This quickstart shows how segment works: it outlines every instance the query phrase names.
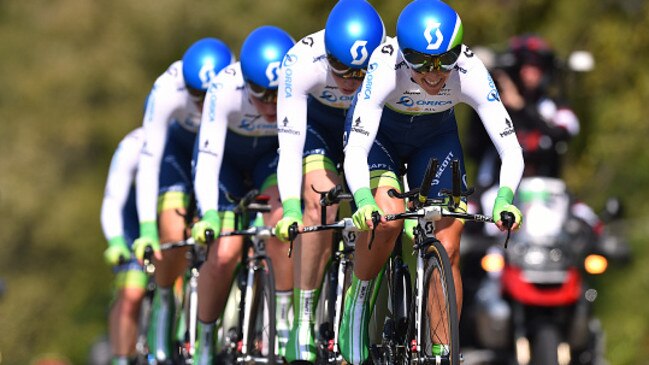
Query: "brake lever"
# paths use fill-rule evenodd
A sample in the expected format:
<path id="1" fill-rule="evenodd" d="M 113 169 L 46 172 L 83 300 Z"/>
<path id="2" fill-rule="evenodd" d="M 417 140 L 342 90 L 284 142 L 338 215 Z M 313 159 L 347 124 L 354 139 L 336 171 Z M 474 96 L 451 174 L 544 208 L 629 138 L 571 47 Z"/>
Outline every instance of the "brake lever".
<path id="1" fill-rule="evenodd" d="M 298 226 L 297 222 L 293 222 L 288 228 L 288 232 L 289 244 L 288 257 L 290 258 L 292 254 L 294 244 L 294 240 L 297 238 L 298 232 Z"/>
<path id="2" fill-rule="evenodd" d="M 372 244 L 374 240 L 375 236 L 375 231 L 380 221 L 380 215 L 378 211 L 373 211 L 372 214 L 372 220 L 373 226 L 372 228 L 370 240 L 368 244 L 368 250 L 372 250 Z"/>
<path id="3" fill-rule="evenodd" d="M 503 224 L 503 226 L 507 228 L 507 236 L 504 244 L 504 248 L 507 249 L 508 242 L 511 234 L 512 228 L 515 222 L 515 217 L 513 213 L 509 212 L 501 212 L 500 215 L 501 220 Z"/>

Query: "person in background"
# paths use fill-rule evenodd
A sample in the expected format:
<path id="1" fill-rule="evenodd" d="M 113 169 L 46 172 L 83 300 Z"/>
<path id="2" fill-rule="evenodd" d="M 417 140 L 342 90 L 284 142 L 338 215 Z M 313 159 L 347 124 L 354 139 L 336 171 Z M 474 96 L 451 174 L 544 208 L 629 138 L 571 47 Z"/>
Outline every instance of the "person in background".
<path id="1" fill-rule="evenodd" d="M 546 40 L 537 35 L 512 36 L 506 53 L 498 57 L 501 62 L 495 65 L 492 73 L 500 95 L 500 99 L 510 115 L 524 153 L 525 165 L 524 176 L 561 177 L 562 158 L 567 150 L 568 142 L 580 132 L 580 122 L 576 115 L 566 103 L 553 96 L 551 92 L 554 79 L 558 70 L 558 63 L 554 51 Z M 489 140 L 483 128 L 478 127 L 480 122 L 475 113 L 471 117 L 468 142 L 468 155 L 478 163 L 478 187 L 482 189 L 490 187 L 498 181 L 499 162 L 494 149 L 489 143 L 484 143 Z"/>
<path id="2" fill-rule="evenodd" d="M 276 113 L 278 73 L 284 55 L 295 43 L 291 36 L 283 30 L 272 26 L 262 26 L 252 31 L 243 42 L 240 55 L 240 61 L 225 68 L 213 79 L 207 92 L 198 139 L 195 184 L 197 201 L 202 219 L 192 227 L 192 235 L 199 244 L 206 244 L 206 230 L 211 229 L 217 236 L 222 226 L 224 231 L 234 231 L 233 211 L 235 206 L 226 199 L 227 194 L 237 197 L 242 197 L 253 188 L 270 198 L 271 212 L 263 215 L 264 225 L 273 227 L 282 215 L 276 178 L 278 151 Z M 243 236 L 218 238 L 210 248 L 206 262 L 201 266 L 198 285 L 198 345 L 194 364 L 210 364 L 214 361 L 213 346 L 216 321 L 225 308 L 236 267 L 242 256 Z M 283 355 L 290 327 L 288 315 L 292 296 L 292 260 L 287 256 L 285 245 L 272 236 L 267 242 L 266 249 L 272 261 L 275 277 L 277 318 L 276 323 L 280 356 Z"/>
<path id="3" fill-rule="evenodd" d="M 154 254 L 156 292 L 154 298 L 149 338 L 149 349 L 159 364 L 169 363 L 171 359 L 171 335 L 173 330 L 174 300 L 171 287 L 187 267 L 186 249 L 179 248 L 164 252 L 160 252 L 160 242 L 178 242 L 187 237 L 185 215 L 189 214 L 190 198 L 193 193 L 191 177 L 191 165 L 196 137 L 200 123 L 204 97 L 211 79 L 223 68 L 233 62 L 234 57 L 227 45 L 216 38 L 204 38 L 191 45 L 180 60 L 176 61 L 155 82 L 149 96 L 143 121 L 144 133 L 144 144 L 140 154 L 136 184 L 136 196 L 141 236 L 133 243 L 137 259 L 142 260 L 146 247 L 152 247 Z"/>
<path id="4" fill-rule="evenodd" d="M 366 74 L 369 56 L 385 37 L 385 29 L 381 18 L 371 4 L 363 0 L 344 0 L 337 3 L 330 12 L 324 29 L 302 38 L 286 55 L 280 73 L 277 112 L 279 144 L 278 184 L 283 207 L 283 216 L 276 226 L 276 235 L 283 240 L 288 240 L 288 229 L 293 223 L 309 225 L 316 225 L 321 223 L 319 196 L 314 190 L 325 191 L 343 182 L 337 169 L 343 158 L 343 140 L 345 116 L 354 95 Z M 314 335 L 315 310 L 326 265 L 331 256 L 332 244 L 331 230 L 308 234 L 308 240 L 298 238 L 293 255 L 295 268 L 294 281 L 294 310 L 295 316 L 286 354 L 288 362 L 314 362 L 316 358 Z M 337 205 L 327 210 L 326 222 L 333 222 L 337 212 Z"/>
<path id="5" fill-rule="evenodd" d="M 109 316 L 109 340 L 113 356 L 112 365 L 128 365 L 131 357 L 135 352 L 140 306 L 145 293 L 145 288 L 147 279 L 142 267 L 132 253 L 131 247 L 133 242 L 139 235 L 138 219 L 135 198 L 135 187 L 134 183 L 138 165 L 140 152 L 144 139 L 144 132 L 141 127 L 132 131 L 123 138 L 113 155 L 109 170 L 102 204 L 100 218 L 102 229 L 108 243 L 108 247 L 104 252 L 104 258 L 107 264 L 113 266 L 113 270 L 116 275 L 115 282 L 115 298 L 112 304 Z"/>

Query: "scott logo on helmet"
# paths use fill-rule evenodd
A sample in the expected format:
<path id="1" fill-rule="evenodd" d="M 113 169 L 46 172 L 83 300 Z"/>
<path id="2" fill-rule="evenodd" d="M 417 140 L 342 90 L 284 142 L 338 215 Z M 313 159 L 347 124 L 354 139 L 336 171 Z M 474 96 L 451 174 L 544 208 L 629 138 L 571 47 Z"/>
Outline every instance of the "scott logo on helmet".
<path id="1" fill-rule="evenodd" d="M 363 40 L 356 40 L 350 49 L 351 57 L 352 55 L 352 60 L 351 64 L 356 65 L 362 65 L 366 60 L 368 56 L 368 52 L 366 47 L 367 41 Z M 360 54 L 359 52 L 360 49 Z"/>
<path id="2" fill-rule="evenodd" d="M 198 75 L 202 83 L 202 87 L 203 89 L 207 89 L 209 85 L 209 81 L 215 76 L 214 68 L 215 68 L 214 62 L 211 60 L 207 60 L 202 66 L 200 70 Z"/>
<path id="3" fill-rule="evenodd" d="M 441 24 L 433 21 L 429 23 L 424 31 L 424 36 L 428 44 L 426 48 L 428 50 L 435 50 L 439 49 L 443 41 L 444 37 L 440 29 Z M 436 31 L 433 37 L 433 31 Z"/>
<path id="4" fill-rule="evenodd" d="M 269 87 L 275 87 L 279 85 L 278 73 L 280 65 L 280 61 L 276 61 L 268 64 L 266 71 L 266 75 L 269 81 Z"/>

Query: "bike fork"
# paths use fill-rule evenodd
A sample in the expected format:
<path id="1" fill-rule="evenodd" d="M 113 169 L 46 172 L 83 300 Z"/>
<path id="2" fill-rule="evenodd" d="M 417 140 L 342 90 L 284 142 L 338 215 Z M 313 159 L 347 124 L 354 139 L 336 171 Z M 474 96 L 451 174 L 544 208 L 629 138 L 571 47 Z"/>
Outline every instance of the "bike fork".
<path id="1" fill-rule="evenodd" d="M 254 265 L 250 264 L 248 268 L 245 292 L 244 307 L 244 313 L 242 333 L 242 347 L 241 351 L 244 356 L 248 355 L 249 349 L 248 338 L 249 340 L 249 332 L 251 329 L 251 323 L 250 323 L 252 314 L 253 300 L 254 282 L 255 272 Z"/>
<path id="2" fill-rule="evenodd" d="M 338 275 L 336 293 L 336 300 L 334 321 L 333 325 L 334 333 L 334 339 L 333 350 L 335 353 L 339 353 L 338 343 L 339 339 L 339 335 L 341 319 L 344 308 L 343 297 L 344 299 L 344 284 L 345 284 L 347 268 L 350 264 L 349 260 L 342 258 L 339 264 L 338 271 Z"/>
<path id="3" fill-rule="evenodd" d="M 192 268 L 191 272 L 191 276 L 189 282 L 189 347 L 188 351 L 190 356 L 193 358 L 195 352 L 196 346 L 197 321 L 198 291 L 197 289 L 198 285 L 198 277 L 199 273 L 197 268 Z"/>

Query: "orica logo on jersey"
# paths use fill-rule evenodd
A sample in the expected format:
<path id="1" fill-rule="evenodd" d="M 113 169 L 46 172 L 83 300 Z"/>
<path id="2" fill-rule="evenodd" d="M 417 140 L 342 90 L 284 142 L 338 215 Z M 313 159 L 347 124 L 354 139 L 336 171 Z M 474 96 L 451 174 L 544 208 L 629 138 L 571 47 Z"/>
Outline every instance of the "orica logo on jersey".
<path id="1" fill-rule="evenodd" d="M 266 71 L 266 75 L 269 81 L 269 87 L 274 87 L 278 86 L 279 82 L 278 73 L 280 65 L 280 61 L 276 61 L 268 64 Z"/>
<path id="2" fill-rule="evenodd" d="M 202 66 L 200 71 L 199 72 L 199 77 L 202 83 L 202 88 L 205 89 L 209 86 L 209 82 L 215 75 L 214 68 L 214 64 L 213 60 L 207 60 Z"/>
<path id="3" fill-rule="evenodd" d="M 443 106 L 452 104 L 452 100 L 414 100 L 408 96 L 402 96 L 397 103 L 402 105 L 406 107 L 411 107 L 415 105 L 419 106 L 428 107 L 439 106 Z"/>
<path id="4" fill-rule="evenodd" d="M 369 64 L 367 69 L 367 73 L 372 73 L 377 70 L 379 66 L 378 63 L 374 62 L 375 63 Z"/>
<path id="5" fill-rule="evenodd" d="M 407 96 L 402 96 L 398 102 L 396 103 L 399 104 L 403 105 L 406 107 L 410 107 L 414 105 L 414 103 L 413 99 Z"/>
<path id="6" fill-rule="evenodd" d="M 424 36 L 428 44 L 426 48 L 428 50 L 438 50 L 442 43 L 444 38 L 442 33 L 440 29 L 441 24 L 437 22 L 432 21 L 428 23 L 428 24 L 424 32 Z M 436 33 L 433 35 L 433 31 Z"/>
<path id="7" fill-rule="evenodd" d="M 352 60 L 351 64 L 356 65 L 361 65 L 365 62 L 368 57 L 368 52 L 366 47 L 367 41 L 365 40 L 357 40 L 350 49 L 351 57 L 352 55 Z"/>
<path id="8" fill-rule="evenodd" d="M 490 90 L 487 96 L 487 100 L 491 102 L 498 101 L 500 101 L 500 97 L 498 91 L 494 82 L 490 75 L 489 77 L 488 75 L 488 83 Z"/>

